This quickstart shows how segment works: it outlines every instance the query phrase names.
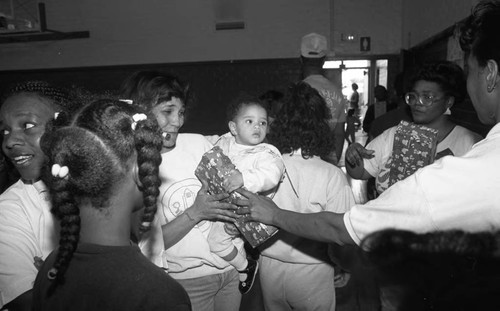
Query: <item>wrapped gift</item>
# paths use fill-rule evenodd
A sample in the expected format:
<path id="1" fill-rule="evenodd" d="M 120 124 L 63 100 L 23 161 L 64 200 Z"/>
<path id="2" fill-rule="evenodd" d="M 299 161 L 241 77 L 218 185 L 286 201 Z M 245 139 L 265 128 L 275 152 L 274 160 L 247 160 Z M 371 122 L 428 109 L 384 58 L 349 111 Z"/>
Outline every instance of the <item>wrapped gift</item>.
<path id="1" fill-rule="evenodd" d="M 401 121 L 395 132 L 392 154 L 392 162 L 390 166 L 389 186 L 411 175 L 421 168 L 434 162 L 436 152 L 438 131 L 424 126 L 404 121 Z"/>
<path id="2" fill-rule="evenodd" d="M 224 178 L 230 175 L 232 171 L 236 169 L 235 165 L 231 161 L 223 152 L 221 148 L 216 146 L 204 154 L 198 166 L 195 171 L 195 175 L 202 181 L 205 180 L 208 185 L 208 192 L 211 194 L 217 194 L 225 192 L 223 185 Z M 267 225 L 257 222 L 247 220 L 247 216 L 238 219 L 235 223 L 236 226 L 243 236 L 252 247 L 256 247 L 264 242 L 272 236 L 279 230 L 276 227 Z M 228 199 L 228 203 L 238 198 L 239 194 L 233 192 Z"/>

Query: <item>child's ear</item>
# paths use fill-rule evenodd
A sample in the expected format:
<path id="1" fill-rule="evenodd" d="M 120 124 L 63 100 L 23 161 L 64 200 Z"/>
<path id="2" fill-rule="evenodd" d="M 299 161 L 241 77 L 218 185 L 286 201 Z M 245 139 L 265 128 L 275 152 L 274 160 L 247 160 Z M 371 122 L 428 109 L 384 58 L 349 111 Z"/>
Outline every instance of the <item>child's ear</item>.
<path id="1" fill-rule="evenodd" d="M 234 121 L 229 121 L 228 124 L 228 126 L 232 135 L 235 136 L 236 136 L 237 132 L 236 131 L 236 125 Z"/>

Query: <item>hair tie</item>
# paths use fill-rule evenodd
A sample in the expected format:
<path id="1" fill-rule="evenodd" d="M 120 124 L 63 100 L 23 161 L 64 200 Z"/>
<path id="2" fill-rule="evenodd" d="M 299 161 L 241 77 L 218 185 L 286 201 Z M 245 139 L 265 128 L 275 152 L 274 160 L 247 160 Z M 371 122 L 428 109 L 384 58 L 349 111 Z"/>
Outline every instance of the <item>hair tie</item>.
<path id="1" fill-rule="evenodd" d="M 119 99 L 119 101 L 124 102 L 131 105 L 132 103 L 133 105 L 133 100 L 129 99 Z"/>
<path id="2" fill-rule="evenodd" d="M 54 115 L 54 120 L 57 120 L 58 116 L 59 116 L 60 112 L 55 112 Z"/>
<path id="3" fill-rule="evenodd" d="M 137 125 L 137 122 L 145 120 L 147 120 L 147 116 L 145 114 L 141 113 L 136 113 L 138 114 L 134 114 L 133 117 L 132 116 L 134 122 L 131 125 L 132 130 L 135 130 Z"/>
<path id="4" fill-rule="evenodd" d="M 58 164 L 54 164 L 51 169 L 51 172 L 54 177 L 64 178 L 68 175 L 69 171 L 69 168 L 66 166 L 61 166 Z"/>
<path id="5" fill-rule="evenodd" d="M 57 276 L 57 272 L 59 271 L 55 268 L 51 268 L 48 272 L 47 277 L 49 278 L 47 279 L 54 280 Z"/>
<path id="6" fill-rule="evenodd" d="M 149 227 L 151 224 L 151 222 L 143 222 L 142 221 L 141 226 L 145 227 Z"/>

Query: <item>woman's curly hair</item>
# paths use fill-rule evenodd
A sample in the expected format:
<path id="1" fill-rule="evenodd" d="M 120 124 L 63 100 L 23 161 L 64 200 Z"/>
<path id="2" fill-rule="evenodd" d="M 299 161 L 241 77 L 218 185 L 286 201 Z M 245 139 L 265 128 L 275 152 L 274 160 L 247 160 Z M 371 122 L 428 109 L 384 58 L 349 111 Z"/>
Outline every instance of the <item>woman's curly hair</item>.
<path id="1" fill-rule="evenodd" d="M 269 142 L 276 146 L 282 153 L 291 153 L 300 148 L 304 158 L 309 158 L 315 156 L 327 156 L 334 148 L 332 135 L 327 120 L 331 118 L 330 110 L 327 106 L 325 101 L 318 91 L 305 82 L 299 82 L 290 86 L 286 94 L 281 108 L 278 113 L 275 121 L 271 124 L 271 128 L 268 136 Z"/>

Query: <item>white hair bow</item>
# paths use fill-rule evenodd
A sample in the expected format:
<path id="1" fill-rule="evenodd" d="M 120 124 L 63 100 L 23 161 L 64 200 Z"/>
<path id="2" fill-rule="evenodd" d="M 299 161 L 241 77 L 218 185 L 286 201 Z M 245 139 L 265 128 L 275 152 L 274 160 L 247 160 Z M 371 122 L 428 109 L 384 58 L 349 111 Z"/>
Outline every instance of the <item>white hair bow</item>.
<path id="1" fill-rule="evenodd" d="M 135 130 L 137 125 L 137 122 L 142 121 L 147 119 L 147 116 L 145 114 L 141 113 L 136 113 L 138 114 L 133 115 L 132 119 L 135 121 L 131 124 L 132 130 Z"/>
<path id="2" fill-rule="evenodd" d="M 54 164 L 51 169 L 51 172 L 54 177 L 64 178 L 68 175 L 69 171 L 69 168 L 66 166 L 61 166 L 58 164 Z"/>

